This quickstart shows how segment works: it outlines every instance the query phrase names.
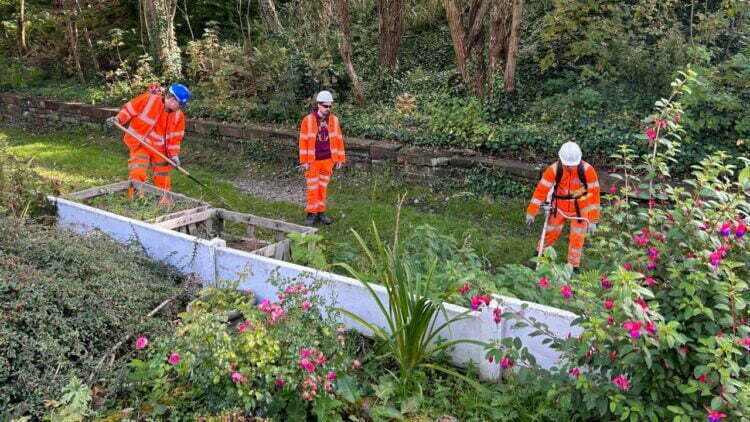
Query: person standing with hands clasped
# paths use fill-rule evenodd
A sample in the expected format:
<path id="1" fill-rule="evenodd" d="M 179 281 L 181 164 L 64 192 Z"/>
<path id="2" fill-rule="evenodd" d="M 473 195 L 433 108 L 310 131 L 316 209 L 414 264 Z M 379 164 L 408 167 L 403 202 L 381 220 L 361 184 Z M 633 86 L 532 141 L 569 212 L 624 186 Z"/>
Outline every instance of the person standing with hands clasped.
<path id="1" fill-rule="evenodd" d="M 331 92 L 323 90 L 316 96 L 316 104 L 308 115 L 302 120 L 299 139 L 299 160 L 305 172 L 307 195 L 307 204 L 305 210 L 307 216 L 304 222 L 307 225 L 312 225 L 319 221 L 327 225 L 333 223 L 325 214 L 327 199 L 327 188 L 330 182 L 334 169 L 339 170 L 345 161 L 343 137 L 338 118 L 330 112 L 334 101 Z"/>

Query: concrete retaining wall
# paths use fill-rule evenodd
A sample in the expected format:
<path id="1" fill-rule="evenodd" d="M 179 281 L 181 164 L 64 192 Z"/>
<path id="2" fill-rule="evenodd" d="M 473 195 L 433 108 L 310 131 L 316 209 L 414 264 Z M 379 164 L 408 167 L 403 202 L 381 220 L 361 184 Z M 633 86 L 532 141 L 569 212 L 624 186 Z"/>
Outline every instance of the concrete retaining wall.
<path id="1" fill-rule="evenodd" d="M 59 227 L 80 233 L 99 230 L 124 243 L 133 243 L 143 248 L 146 254 L 152 258 L 172 264 L 183 273 L 194 272 L 208 284 L 220 280 L 240 281 L 240 288 L 251 290 L 261 299 L 276 299 L 276 289 L 270 282 L 274 277 L 308 283 L 318 279 L 325 283 L 321 293 L 330 302 L 383 327 L 385 322 L 368 290 L 358 280 L 220 246 L 196 237 L 156 227 L 150 224 L 57 197 L 48 197 L 57 207 Z M 491 309 L 499 305 L 506 311 L 512 310 L 547 324 L 551 330 L 562 337 L 572 331 L 575 336 L 581 330 L 572 330 L 570 324 L 576 316 L 570 312 L 496 295 L 490 308 L 470 313 L 468 318 L 457 323 L 442 334 L 445 340 L 472 339 L 484 341 L 506 337 L 520 337 L 542 367 L 549 368 L 557 361 L 559 355 L 541 343 L 542 338 L 529 337 L 532 328 L 513 329 L 513 321 L 503 320 L 499 325 L 493 322 Z M 477 364 L 484 379 L 496 379 L 499 374 L 499 365 L 488 363 L 484 358 L 485 353 L 480 347 L 472 345 L 459 345 L 451 352 L 452 360 L 458 365 L 473 361 Z M 347 326 L 367 335 L 371 334 L 362 326 L 347 318 L 341 321 Z M 468 309 L 452 304 L 445 304 L 449 316 L 459 315 Z M 376 286 L 380 299 L 387 303 L 387 297 L 383 288 Z"/>

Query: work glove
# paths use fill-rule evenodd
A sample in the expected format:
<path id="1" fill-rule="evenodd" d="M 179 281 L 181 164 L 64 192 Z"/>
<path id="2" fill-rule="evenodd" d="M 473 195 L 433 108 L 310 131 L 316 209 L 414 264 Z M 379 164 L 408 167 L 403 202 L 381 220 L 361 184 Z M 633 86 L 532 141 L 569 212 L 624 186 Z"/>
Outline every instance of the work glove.
<path id="1" fill-rule="evenodd" d="M 587 233 L 589 234 L 593 234 L 597 229 L 597 224 L 593 223 L 589 223 L 587 227 Z"/>
<path id="2" fill-rule="evenodd" d="M 535 220 L 535 216 L 526 214 L 526 223 L 527 225 L 531 225 L 534 221 Z"/>
<path id="3" fill-rule="evenodd" d="M 335 168 L 336 170 L 340 170 L 342 166 L 342 163 L 340 162 L 336 162 L 335 164 Z"/>
<path id="4" fill-rule="evenodd" d="M 182 165 L 181 164 L 179 157 L 179 156 L 176 155 L 169 158 L 178 166 Z"/>
<path id="5" fill-rule="evenodd" d="M 300 165 L 300 169 L 301 168 L 305 171 L 309 170 L 310 166 L 310 164 L 308 163 L 303 163 Z"/>
<path id="6" fill-rule="evenodd" d="M 106 119 L 105 122 L 106 126 L 110 128 L 116 127 L 115 126 L 115 124 L 120 122 L 117 116 L 113 116 L 111 117 Z"/>

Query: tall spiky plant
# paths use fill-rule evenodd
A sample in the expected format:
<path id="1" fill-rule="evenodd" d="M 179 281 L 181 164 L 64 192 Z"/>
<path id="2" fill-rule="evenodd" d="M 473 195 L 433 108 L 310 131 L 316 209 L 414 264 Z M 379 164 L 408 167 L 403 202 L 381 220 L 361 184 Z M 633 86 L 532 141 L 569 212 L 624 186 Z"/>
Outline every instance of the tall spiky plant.
<path id="1" fill-rule="evenodd" d="M 433 292 L 431 284 L 435 262 L 426 277 L 422 278 L 414 276 L 406 258 L 401 252 L 399 237 L 400 211 L 405 195 L 398 202 L 394 239 L 391 245 L 384 243 L 374 222 L 372 228 L 375 244 L 374 250 L 370 249 L 359 234 L 352 229 L 354 235 L 365 254 L 372 270 L 368 277 L 345 263 L 337 264 L 363 283 L 370 293 L 387 323 L 387 327 L 382 328 L 342 308 L 341 312 L 371 330 L 376 338 L 382 341 L 386 356 L 391 357 L 398 366 L 398 374 L 392 374 L 397 380 L 402 393 L 406 394 L 415 390 L 415 376 L 418 369 L 432 369 L 461 379 L 479 388 L 479 384 L 454 370 L 430 361 L 439 353 L 462 343 L 470 343 L 484 347 L 485 343 L 467 339 L 439 342 L 439 335 L 453 324 L 468 317 L 471 310 L 449 318 L 441 298 Z M 369 279 L 374 279 L 385 288 L 389 301 L 384 304 Z M 444 317 L 441 323 L 439 318 L 441 312 Z"/>

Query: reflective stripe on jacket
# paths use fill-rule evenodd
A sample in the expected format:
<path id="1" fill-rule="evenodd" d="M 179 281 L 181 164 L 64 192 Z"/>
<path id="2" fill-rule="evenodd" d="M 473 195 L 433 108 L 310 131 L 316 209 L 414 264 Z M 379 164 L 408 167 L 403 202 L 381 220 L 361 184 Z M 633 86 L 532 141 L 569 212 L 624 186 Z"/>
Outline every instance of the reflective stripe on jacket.
<path id="1" fill-rule="evenodd" d="M 299 141 L 299 159 L 300 163 L 310 163 L 315 161 L 315 144 L 318 131 L 318 125 L 316 117 L 309 113 L 302 121 L 300 130 Z M 343 138 L 338 118 L 332 114 L 328 115 L 328 125 L 331 153 L 331 159 L 335 162 L 339 162 L 343 163 L 345 160 L 345 154 Z"/>
<path id="2" fill-rule="evenodd" d="M 577 167 L 572 170 L 561 169 L 563 173 L 555 193 L 556 196 L 571 197 L 581 197 L 577 200 L 581 216 L 586 218 L 592 223 L 597 223 L 600 217 L 600 187 L 597 174 L 593 166 L 583 161 L 584 172 L 588 190 L 579 178 Z M 554 163 L 546 169 L 536 187 L 526 212 L 528 215 L 535 216 L 548 197 L 555 184 L 558 164 Z M 551 199 L 558 209 L 568 216 L 576 216 L 576 210 L 575 199 Z"/>
<path id="3" fill-rule="evenodd" d="M 144 93 L 124 105 L 117 114 L 120 124 L 130 123 L 129 128 L 143 137 L 158 151 L 170 157 L 180 154 L 180 145 L 185 133 L 185 119 L 181 109 L 171 113 L 165 111 L 163 96 L 148 93 Z M 139 145 L 138 141 L 129 134 L 125 134 L 123 141 L 131 150 Z"/>

